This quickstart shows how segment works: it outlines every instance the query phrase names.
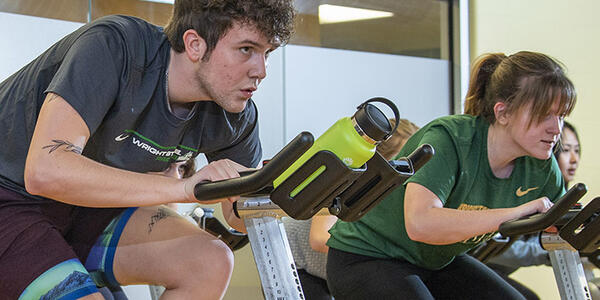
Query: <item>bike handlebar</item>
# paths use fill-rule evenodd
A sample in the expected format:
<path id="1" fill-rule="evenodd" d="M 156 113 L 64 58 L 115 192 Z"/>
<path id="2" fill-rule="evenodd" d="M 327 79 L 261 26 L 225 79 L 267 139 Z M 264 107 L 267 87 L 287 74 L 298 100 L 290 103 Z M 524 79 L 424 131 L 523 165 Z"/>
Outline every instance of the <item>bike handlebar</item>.
<path id="1" fill-rule="evenodd" d="M 208 181 L 204 181 L 197 184 L 194 188 L 194 196 L 200 201 L 216 199 L 239 195 L 244 195 L 258 191 L 270 184 L 295 161 L 311 147 L 314 141 L 313 135 L 308 132 L 302 132 L 289 143 L 266 164 L 262 168 L 255 171 L 247 171 L 241 173 L 252 173 L 242 177 L 212 182 Z"/>

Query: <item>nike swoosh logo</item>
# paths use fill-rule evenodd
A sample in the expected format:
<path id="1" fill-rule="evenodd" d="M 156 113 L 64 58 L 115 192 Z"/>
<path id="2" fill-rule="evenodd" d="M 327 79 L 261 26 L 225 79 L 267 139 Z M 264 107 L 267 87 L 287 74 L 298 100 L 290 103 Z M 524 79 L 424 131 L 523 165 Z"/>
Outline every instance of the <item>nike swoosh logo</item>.
<path id="1" fill-rule="evenodd" d="M 129 137 L 129 134 L 120 134 L 119 136 L 115 137 L 115 141 L 118 141 L 119 142 L 124 140 Z"/>
<path id="2" fill-rule="evenodd" d="M 521 188 L 523 187 L 519 187 L 515 192 L 518 197 L 521 197 L 525 195 L 531 191 L 538 189 L 538 187 L 529 188 L 523 191 Z"/>

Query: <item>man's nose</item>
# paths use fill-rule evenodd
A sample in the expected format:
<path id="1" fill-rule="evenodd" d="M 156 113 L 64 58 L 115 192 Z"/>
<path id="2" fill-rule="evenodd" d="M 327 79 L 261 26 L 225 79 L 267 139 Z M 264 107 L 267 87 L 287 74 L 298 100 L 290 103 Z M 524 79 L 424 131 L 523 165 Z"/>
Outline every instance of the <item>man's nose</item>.
<path id="1" fill-rule="evenodd" d="M 267 64 L 266 57 L 263 55 L 256 55 L 256 57 L 250 70 L 249 71 L 249 76 L 252 78 L 256 78 L 259 80 L 265 79 L 266 75 L 266 62 Z"/>

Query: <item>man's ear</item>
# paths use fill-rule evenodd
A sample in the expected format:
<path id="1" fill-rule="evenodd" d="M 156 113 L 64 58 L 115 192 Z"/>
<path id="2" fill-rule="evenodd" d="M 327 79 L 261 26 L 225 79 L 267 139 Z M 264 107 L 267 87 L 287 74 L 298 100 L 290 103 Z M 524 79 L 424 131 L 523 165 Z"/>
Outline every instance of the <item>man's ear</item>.
<path id="1" fill-rule="evenodd" d="M 188 29 L 188 30 L 184 32 L 183 37 L 184 44 L 187 57 L 195 63 L 203 58 L 207 48 L 206 42 L 196 31 L 192 29 Z"/>
<path id="2" fill-rule="evenodd" d="M 497 124 L 498 123 L 502 125 L 507 125 L 509 120 L 509 116 L 508 109 L 507 105 L 503 102 L 498 101 L 494 106 L 494 113 Z"/>

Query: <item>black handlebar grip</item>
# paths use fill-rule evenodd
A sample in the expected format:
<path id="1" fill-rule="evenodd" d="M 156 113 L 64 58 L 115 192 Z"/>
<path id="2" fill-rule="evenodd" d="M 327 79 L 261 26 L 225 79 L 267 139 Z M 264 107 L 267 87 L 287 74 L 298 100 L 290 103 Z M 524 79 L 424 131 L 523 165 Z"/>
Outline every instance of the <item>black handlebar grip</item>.
<path id="1" fill-rule="evenodd" d="M 587 191 L 586 185 L 582 183 L 578 183 L 570 189 L 546 212 L 542 214 L 535 214 L 531 216 L 502 223 L 499 227 L 499 232 L 505 236 L 516 236 L 531 233 L 539 232 L 553 225 L 557 220 L 571 209 L 571 208 Z"/>
<path id="2" fill-rule="evenodd" d="M 428 162 L 435 153 L 434 149 L 431 145 L 427 144 L 423 144 L 418 148 L 411 153 L 407 158 L 412 164 L 413 168 L 413 172 L 415 172 Z"/>
<path id="3" fill-rule="evenodd" d="M 200 182 L 194 188 L 194 195 L 199 201 L 223 198 L 247 194 L 258 191 L 270 184 L 294 162 L 311 147 L 314 141 L 313 135 L 308 132 L 302 132 L 289 143 L 266 164 L 260 169 L 247 176 L 212 182 Z"/>

